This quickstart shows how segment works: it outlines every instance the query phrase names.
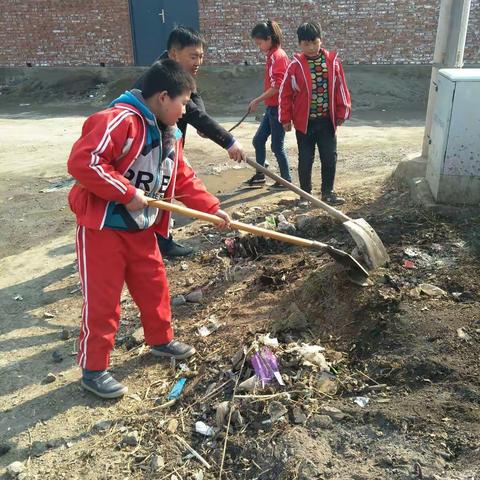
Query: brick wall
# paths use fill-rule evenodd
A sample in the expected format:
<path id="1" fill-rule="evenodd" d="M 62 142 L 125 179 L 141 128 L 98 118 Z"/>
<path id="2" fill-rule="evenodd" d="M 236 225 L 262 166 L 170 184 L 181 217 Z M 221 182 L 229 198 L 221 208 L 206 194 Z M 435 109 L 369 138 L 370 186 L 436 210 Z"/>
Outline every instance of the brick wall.
<path id="1" fill-rule="evenodd" d="M 338 51 L 345 62 L 353 64 L 424 64 L 431 63 L 435 42 L 440 0 L 256 0 L 199 0 L 202 30 L 209 41 L 209 59 L 218 63 L 241 62 L 256 63 L 264 60 L 248 36 L 255 22 L 270 18 L 279 22 L 286 36 L 285 48 L 290 55 L 296 49 L 297 43 L 295 31 L 299 24 L 310 19 L 315 19 L 321 22 L 325 37 L 325 45 Z M 480 0 L 472 0 L 472 5 L 465 56 L 466 63 L 480 63 Z"/>
<path id="2" fill-rule="evenodd" d="M 128 65 L 133 63 L 132 45 L 128 5 L 128 0 L 1 0 L 0 31 L 0 65 L 8 66 L 25 65 L 29 62 L 36 66 L 71 65 L 99 65 L 101 61 L 111 65 Z"/>
<path id="3" fill-rule="evenodd" d="M 358 64 L 427 64 L 432 60 L 440 0 L 198 0 L 200 13 L 200 28 L 206 35 L 209 45 L 207 63 L 256 64 L 264 60 L 251 41 L 249 34 L 252 27 L 257 21 L 269 18 L 279 21 L 286 36 L 285 48 L 290 55 L 296 50 L 295 29 L 303 21 L 314 18 L 321 21 L 325 34 L 326 47 L 338 50 L 345 63 Z M 0 33 L 0 66 L 22 66 L 28 62 L 34 65 L 97 65 L 101 62 L 111 65 L 133 65 L 133 59 L 128 0 L 1 0 Z M 480 63 L 480 0 L 473 0 L 465 56 L 466 63 Z"/>

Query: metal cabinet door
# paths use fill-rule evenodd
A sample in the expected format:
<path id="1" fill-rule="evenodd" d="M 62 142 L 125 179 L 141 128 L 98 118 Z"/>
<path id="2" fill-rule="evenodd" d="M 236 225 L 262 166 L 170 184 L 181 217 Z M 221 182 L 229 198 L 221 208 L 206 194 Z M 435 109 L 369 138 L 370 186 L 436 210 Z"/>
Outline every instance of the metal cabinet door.
<path id="1" fill-rule="evenodd" d="M 434 197 L 437 198 L 440 177 L 443 173 L 445 157 L 449 134 L 450 125 L 456 85 L 456 83 L 439 74 L 437 82 L 437 87 L 435 108 L 433 113 L 431 135 L 430 139 L 431 143 L 429 147 L 427 169 L 426 176 Z"/>
<path id="2" fill-rule="evenodd" d="M 129 0 L 135 63 L 136 65 L 147 66 L 160 56 L 166 48 L 167 39 L 171 31 L 175 26 L 182 25 L 191 27 L 198 30 L 199 26 L 199 17 L 198 4 L 197 0 Z"/>

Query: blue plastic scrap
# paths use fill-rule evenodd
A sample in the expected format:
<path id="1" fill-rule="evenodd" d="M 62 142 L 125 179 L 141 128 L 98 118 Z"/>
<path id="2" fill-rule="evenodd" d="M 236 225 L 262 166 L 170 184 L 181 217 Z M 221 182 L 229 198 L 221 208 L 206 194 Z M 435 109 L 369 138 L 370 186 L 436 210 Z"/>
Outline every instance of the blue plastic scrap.
<path id="1" fill-rule="evenodd" d="M 178 399 L 180 396 L 182 392 L 185 385 L 187 379 L 185 378 L 180 378 L 173 386 L 170 392 L 167 397 L 167 400 L 171 400 Z"/>

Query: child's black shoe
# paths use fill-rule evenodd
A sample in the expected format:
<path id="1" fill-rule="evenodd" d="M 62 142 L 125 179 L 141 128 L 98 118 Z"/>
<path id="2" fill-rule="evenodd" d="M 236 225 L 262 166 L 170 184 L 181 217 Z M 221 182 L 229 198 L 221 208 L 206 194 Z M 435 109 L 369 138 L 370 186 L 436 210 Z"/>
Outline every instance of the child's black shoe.
<path id="1" fill-rule="evenodd" d="M 170 343 L 161 345 L 151 346 L 151 352 L 154 356 L 172 358 L 179 360 L 187 359 L 196 353 L 196 351 L 194 347 L 178 341 L 172 340 Z"/>
<path id="2" fill-rule="evenodd" d="M 250 187 L 259 187 L 263 186 L 266 182 L 265 175 L 262 173 L 257 173 L 250 178 L 251 179 L 246 180 L 243 184 Z"/>
<path id="3" fill-rule="evenodd" d="M 114 378 L 107 370 L 99 371 L 95 371 L 83 370 L 83 374 L 81 382 L 82 387 L 100 397 L 106 399 L 111 399 L 120 397 L 127 393 L 128 388 L 116 380 Z"/>

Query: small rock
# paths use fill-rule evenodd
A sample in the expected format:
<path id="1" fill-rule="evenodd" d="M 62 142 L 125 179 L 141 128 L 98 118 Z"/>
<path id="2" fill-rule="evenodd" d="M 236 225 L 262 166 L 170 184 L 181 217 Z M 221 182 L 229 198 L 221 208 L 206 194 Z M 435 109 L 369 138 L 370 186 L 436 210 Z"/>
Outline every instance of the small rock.
<path id="1" fill-rule="evenodd" d="M 42 455 L 49 447 L 48 446 L 45 442 L 39 441 L 34 441 L 31 446 L 31 449 L 33 456 L 38 457 Z"/>
<path id="2" fill-rule="evenodd" d="M 184 296 L 182 295 L 178 295 L 171 300 L 171 306 L 174 307 L 180 306 L 186 304 L 186 300 Z"/>
<path id="3" fill-rule="evenodd" d="M 296 218 L 296 226 L 300 231 L 304 230 L 312 218 L 311 215 L 305 214 L 301 214 L 303 215 L 298 215 Z"/>
<path id="4" fill-rule="evenodd" d="M 133 431 L 133 432 L 128 433 L 123 437 L 122 442 L 123 444 L 131 446 L 137 446 L 139 442 L 139 435 L 137 431 Z"/>
<path id="5" fill-rule="evenodd" d="M 141 327 L 137 329 L 126 338 L 125 345 L 127 349 L 128 350 L 129 350 L 138 346 L 144 343 L 144 336 L 143 327 L 142 329 Z"/>
<path id="6" fill-rule="evenodd" d="M 322 372 L 317 379 L 317 389 L 321 392 L 327 394 L 334 395 L 337 390 L 337 384 L 335 376 L 327 372 Z"/>
<path id="7" fill-rule="evenodd" d="M 0 456 L 2 456 L 9 452 L 11 449 L 11 445 L 10 445 L 6 443 L 2 443 L 1 445 L 0 443 Z"/>
<path id="8" fill-rule="evenodd" d="M 428 296 L 435 297 L 447 296 L 447 292 L 446 292 L 440 288 L 434 285 L 423 283 L 418 286 L 418 287 L 420 291 Z"/>
<path id="9" fill-rule="evenodd" d="M 195 280 L 191 277 L 188 277 L 185 281 L 185 285 L 188 287 L 190 287 L 194 285 L 195 284 Z"/>
<path id="10" fill-rule="evenodd" d="M 272 401 L 269 406 L 268 410 L 272 423 L 276 422 L 286 415 L 288 412 L 285 406 L 280 402 L 276 401 Z"/>
<path id="11" fill-rule="evenodd" d="M 202 290 L 198 289 L 200 290 L 195 290 L 189 293 L 185 298 L 187 302 L 194 303 L 199 303 L 201 302 L 203 298 L 203 294 Z"/>
<path id="12" fill-rule="evenodd" d="M 457 335 L 460 339 L 468 341 L 471 340 L 471 336 L 462 328 L 458 328 L 457 331 Z"/>
<path id="13" fill-rule="evenodd" d="M 237 210 L 231 214 L 232 219 L 237 220 L 243 219 L 245 216 L 246 215 L 242 212 Z"/>
<path id="14" fill-rule="evenodd" d="M 328 429 L 332 428 L 333 422 L 332 418 L 330 416 L 326 415 L 315 415 L 312 419 L 311 423 L 312 427 L 322 429 Z"/>
<path id="15" fill-rule="evenodd" d="M 157 471 L 163 469 L 165 466 L 165 462 L 163 457 L 156 454 L 154 454 L 151 458 L 150 467 L 152 471 Z"/>
<path id="16" fill-rule="evenodd" d="M 60 363 L 63 361 L 63 357 L 61 353 L 57 350 L 56 350 L 52 352 L 52 359 L 54 363 Z"/>
<path id="17" fill-rule="evenodd" d="M 292 412 L 293 416 L 294 423 L 304 425 L 307 421 L 307 417 L 304 413 L 299 407 L 295 407 Z"/>
<path id="18" fill-rule="evenodd" d="M 345 414 L 340 410 L 337 408 L 329 406 L 325 406 L 321 407 L 320 412 L 325 415 L 327 415 L 332 418 L 332 419 L 341 421 L 345 418 Z"/>
<path id="19" fill-rule="evenodd" d="M 43 318 L 51 319 L 55 318 L 55 315 L 52 313 L 48 312 L 44 312 L 43 316 L 45 317 Z"/>
<path id="20" fill-rule="evenodd" d="M 54 382 L 58 379 L 57 378 L 53 373 L 49 373 L 42 381 L 42 384 L 49 384 Z"/>
<path id="21" fill-rule="evenodd" d="M 183 271 L 189 270 L 188 269 L 188 264 L 184 262 L 183 261 L 180 265 L 180 269 Z"/>
<path id="22" fill-rule="evenodd" d="M 61 334 L 61 338 L 62 340 L 66 340 L 70 339 L 72 335 L 71 331 L 70 331 L 66 328 L 62 330 Z"/>
<path id="23" fill-rule="evenodd" d="M 177 431 L 179 423 L 178 420 L 173 418 L 168 421 L 166 427 L 166 431 L 171 434 L 173 434 Z"/>
<path id="24" fill-rule="evenodd" d="M 18 478 L 19 475 L 25 471 L 25 467 L 23 463 L 19 461 L 16 461 L 7 466 L 7 475 L 11 478 Z"/>
<path id="25" fill-rule="evenodd" d="M 112 426 L 113 422 L 109 420 L 101 420 L 94 424 L 93 428 L 96 430 L 101 431 L 105 431 L 109 430 Z"/>
<path id="26" fill-rule="evenodd" d="M 233 411 L 231 419 L 232 423 L 238 427 L 242 427 L 244 424 L 244 420 L 239 410 L 235 410 Z"/>

